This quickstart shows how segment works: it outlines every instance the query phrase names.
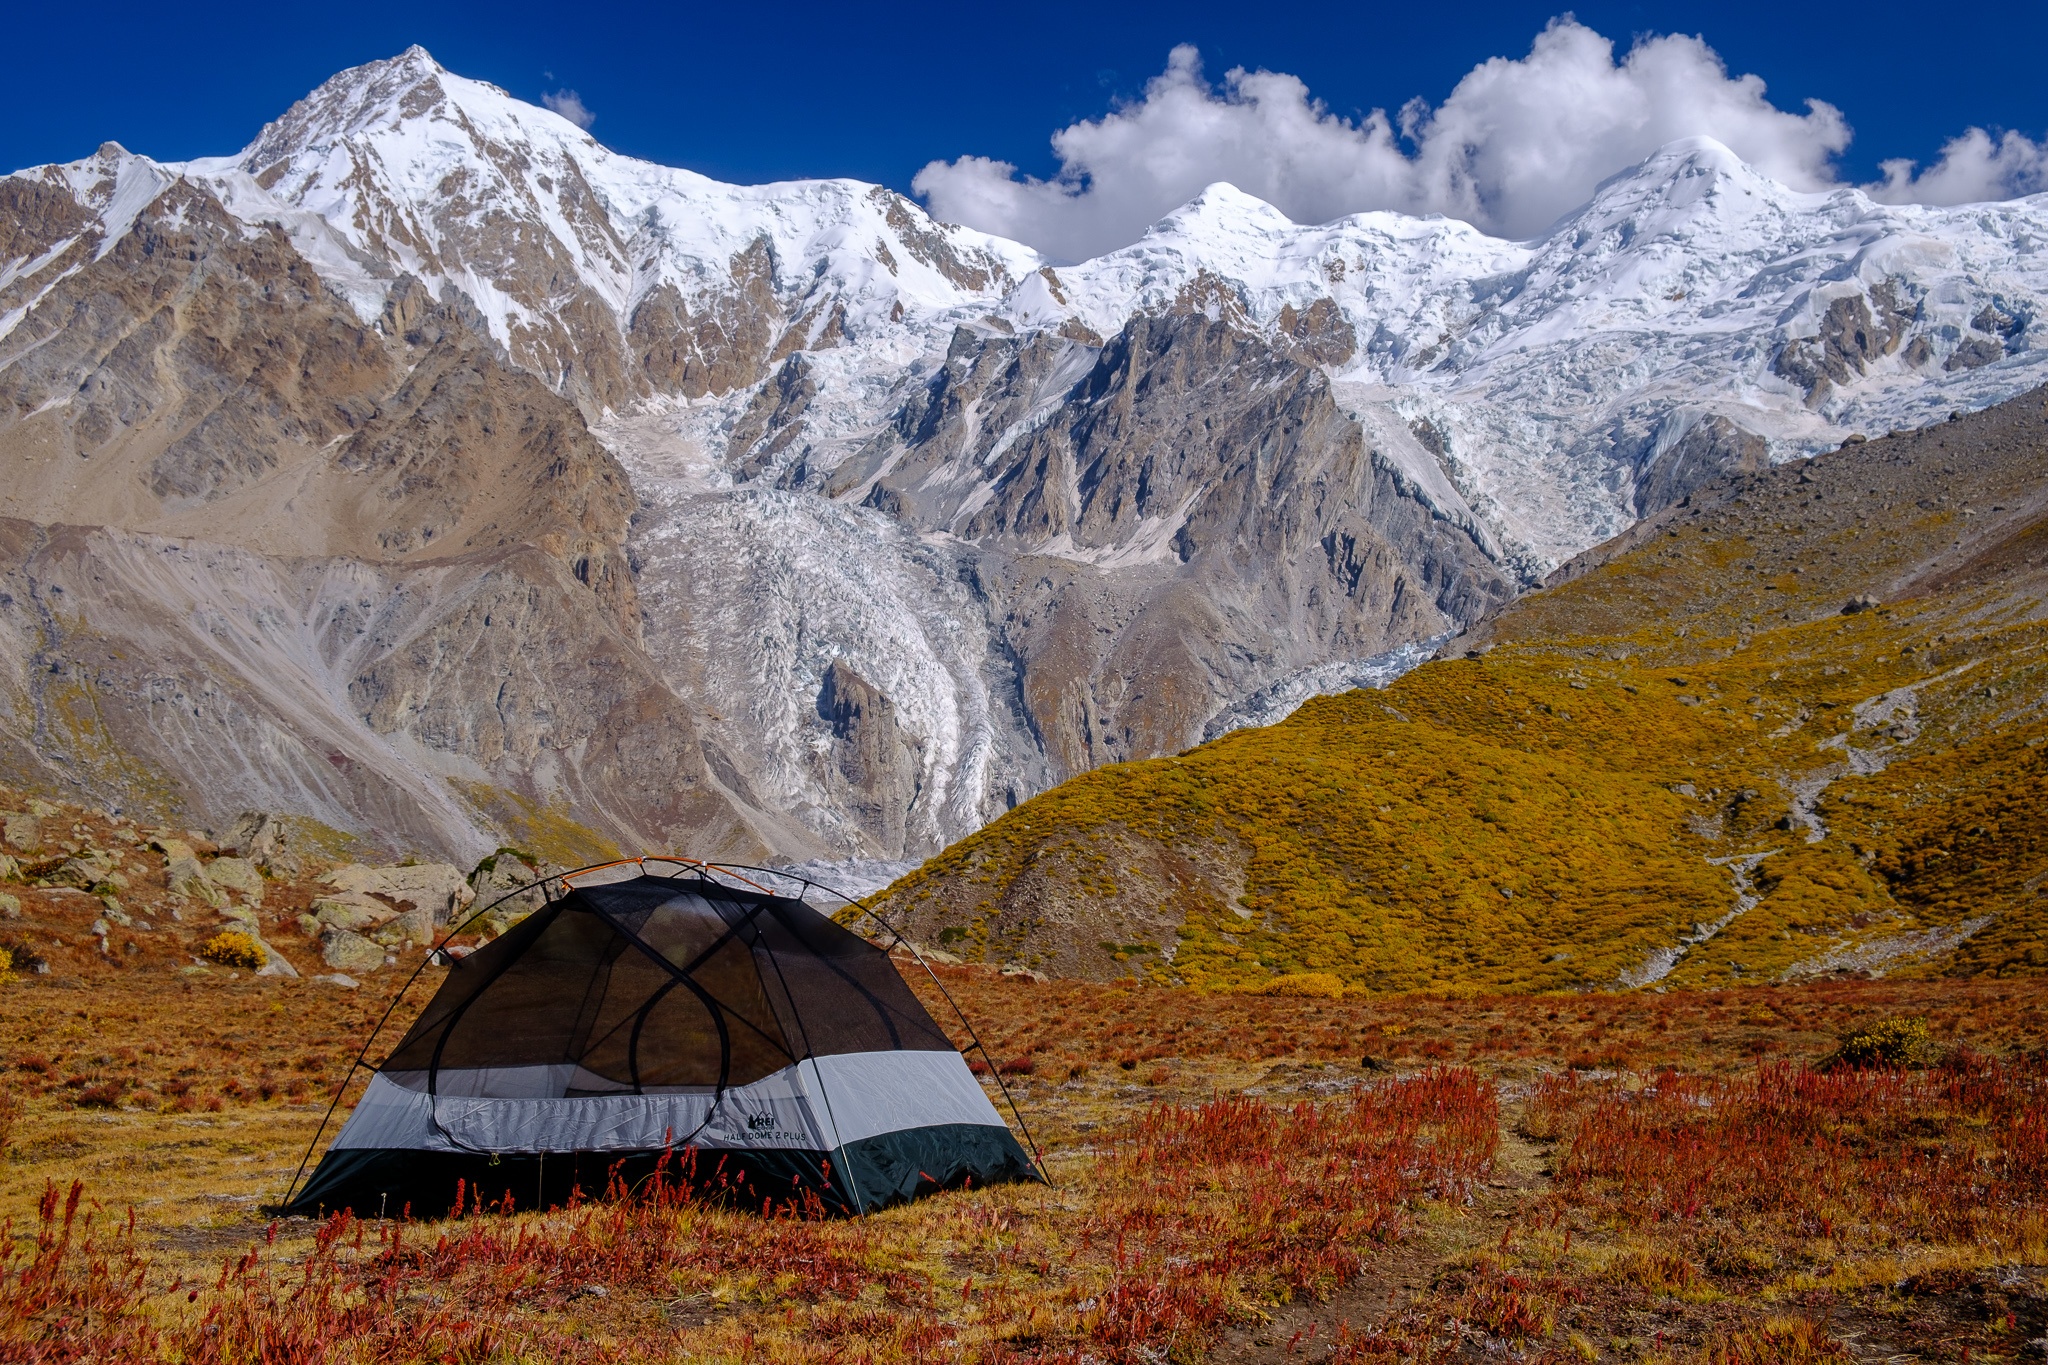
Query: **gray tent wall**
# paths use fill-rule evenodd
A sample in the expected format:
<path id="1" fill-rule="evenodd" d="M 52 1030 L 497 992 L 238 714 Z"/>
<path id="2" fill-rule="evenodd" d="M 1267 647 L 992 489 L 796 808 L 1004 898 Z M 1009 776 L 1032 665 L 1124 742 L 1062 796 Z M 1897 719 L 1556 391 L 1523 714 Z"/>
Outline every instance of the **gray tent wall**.
<path id="1" fill-rule="evenodd" d="M 707 875 L 657 876 L 643 873 L 629 880 L 575 887 L 455 966 L 421 1016 L 384 1063 L 289 1212 L 442 1215 L 462 1198 L 530 1207 L 603 1191 L 614 1175 L 632 1182 L 656 1170 L 753 1204 L 811 1198 L 843 1213 L 870 1210 L 940 1188 L 1038 1178 L 1032 1165 L 956 1051 L 881 950 L 798 899 L 725 884 Z"/>

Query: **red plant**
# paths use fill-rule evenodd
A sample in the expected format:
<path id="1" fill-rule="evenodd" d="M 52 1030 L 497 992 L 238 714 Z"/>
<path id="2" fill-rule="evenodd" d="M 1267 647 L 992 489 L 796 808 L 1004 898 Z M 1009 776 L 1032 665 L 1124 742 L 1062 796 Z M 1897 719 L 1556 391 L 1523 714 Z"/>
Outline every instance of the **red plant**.
<path id="1" fill-rule="evenodd" d="M 1423 1193 L 1460 1200 L 1490 1164 L 1499 1136 L 1494 1090 L 1466 1069 L 1439 1069 L 1355 1093 L 1346 1101 L 1285 1107 L 1237 1097 L 1192 1106 L 1156 1105 L 1120 1137 L 1104 1160 L 1097 1208 L 1084 1225 L 1086 1242 L 1108 1253 L 1109 1284 L 1084 1318 L 1087 1352 L 1109 1362 L 1198 1352 L 1214 1341 L 1245 1289 L 1269 1296 L 1324 1298 L 1359 1275 L 1374 1249 L 1402 1235 L 1408 1202 Z"/>
<path id="2" fill-rule="evenodd" d="M 83 1184 L 75 1180 L 61 1200 L 57 1185 L 48 1182 L 38 1208 L 38 1224 L 32 1251 L 15 1240 L 11 1220 L 0 1230 L 0 1357 L 57 1365 L 66 1362 L 107 1359 L 141 1359 L 156 1352 L 158 1335 L 141 1311 L 148 1264 L 139 1251 L 133 1214 L 107 1234 L 99 1225 L 101 1210 L 94 1204 L 80 1218 Z"/>

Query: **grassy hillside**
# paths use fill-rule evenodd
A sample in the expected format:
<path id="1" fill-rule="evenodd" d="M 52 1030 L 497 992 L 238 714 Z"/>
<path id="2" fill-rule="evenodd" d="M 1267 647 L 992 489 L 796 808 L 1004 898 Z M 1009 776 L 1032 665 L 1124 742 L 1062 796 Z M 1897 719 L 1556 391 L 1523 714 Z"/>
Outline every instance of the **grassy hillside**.
<path id="1" fill-rule="evenodd" d="M 968 959 L 1022 963 L 1058 974 L 1307 991 L 1485 987 L 1529 990 L 1754 982 L 1848 973 L 2034 973 L 2048 966 L 2048 408 L 2040 391 L 1996 409 L 1710 488 L 1581 559 L 1393 687 L 1314 701 L 1281 726 L 1238 732 L 1178 756 L 1090 772 L 1024 805 L 891 887 L 876 904 L 916 939 Z"/>

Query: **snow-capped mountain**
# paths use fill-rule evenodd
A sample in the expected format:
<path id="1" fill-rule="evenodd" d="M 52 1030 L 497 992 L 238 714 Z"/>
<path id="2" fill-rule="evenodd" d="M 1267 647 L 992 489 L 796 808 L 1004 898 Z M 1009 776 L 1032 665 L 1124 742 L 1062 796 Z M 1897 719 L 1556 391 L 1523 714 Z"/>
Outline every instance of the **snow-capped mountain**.
<path id="1" fill-rule="evenodd" d="M 1469 621 L 1564 559 L 1715 476 L 2008 397 L 2047 379 L 2048 198 L 1946 209 L 1877 205 L 1855 190 L 1795 194 L 1706 139 L 1668 145 L 1534 242 L 1502 242 L 1454 220 L 1372 213 L 1307 227 L 1227 185 L 1213 186 L 1127 248 L 1077 264 L 943 223 L 887 188 L 840 180 L 737 187 L 614 154 L 563 118 L 446 71 L 419 49 L 332 78 L 234 156 L 163 166 L 119 149 L 9 177 L 0 243 L 0 516 L 15 518 L 11 763 L 28 777 L 183 802 L 200 813 L 267 804 L 437 847 L 477 844 L 540 821 L 724 852 L 893 857 L 926 853 L 1063 775 L 1106 760 L 1174 750 Z M 103 661 L 98 689 L 267 697 L 239 720 L 181 703 L 91 740 L 62 741 L 53 682 L 98 648 L 114 660 L 155 594 L 176 605 L 149 625 L 159 673 Z M 144 569 L 231 552 L 262 559 L 236 635 Z M 48 528 L 65 523 L 120 540 L 122 574 L 50 577 Z M 267 631 L 291 635 L 306 663 L 286 702 L 258 656 Z M 602 717 L 563 640 L 607 656 Z M 64 744 L 130 752 L 137 776 Z M 229 729 L 234 764 L 199 759 Z"/>

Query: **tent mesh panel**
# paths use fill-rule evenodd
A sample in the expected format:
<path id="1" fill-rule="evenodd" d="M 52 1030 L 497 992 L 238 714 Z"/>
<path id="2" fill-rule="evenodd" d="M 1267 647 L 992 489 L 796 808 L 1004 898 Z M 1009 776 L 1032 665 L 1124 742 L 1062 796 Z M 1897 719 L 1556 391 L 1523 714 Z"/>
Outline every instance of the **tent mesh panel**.
<path id="1" fill-rule="evenodd" d="M 883 952 L 798 900 L 727 887 L 705 879 L 641 876 L 628 881 L 576 888 L 456 965 L 422 1016 L 380 1068 L 390 1080 L 417 1089 L 440 1090 L 460 1071 L 463 1095 L 514 1098 L 720 1090 L 756 1081 L 807 1056 L 887 1050 L 954 1050 Z"/>

